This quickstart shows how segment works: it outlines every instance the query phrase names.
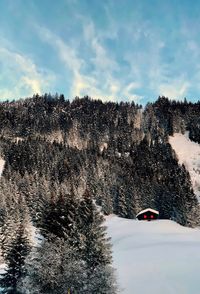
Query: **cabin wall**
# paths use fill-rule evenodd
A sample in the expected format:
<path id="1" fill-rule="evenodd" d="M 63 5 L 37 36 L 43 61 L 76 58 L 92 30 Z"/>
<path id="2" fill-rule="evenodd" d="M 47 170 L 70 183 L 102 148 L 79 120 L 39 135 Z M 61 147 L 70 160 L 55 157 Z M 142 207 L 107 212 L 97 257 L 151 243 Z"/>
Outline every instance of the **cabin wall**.
<path id="1" fill-rule="evenodd" d="M 153 220 L 158 219 L 158 214 L 155 213 L 150 211 L 146 211 L 148 212 L 145 212 L 141 214 L 140 213 L 137 217 L 138 220 Z M 146 219 L 145 217 L 146 215 Z M 151 217 L 152 216 L 154 217 Z"/>

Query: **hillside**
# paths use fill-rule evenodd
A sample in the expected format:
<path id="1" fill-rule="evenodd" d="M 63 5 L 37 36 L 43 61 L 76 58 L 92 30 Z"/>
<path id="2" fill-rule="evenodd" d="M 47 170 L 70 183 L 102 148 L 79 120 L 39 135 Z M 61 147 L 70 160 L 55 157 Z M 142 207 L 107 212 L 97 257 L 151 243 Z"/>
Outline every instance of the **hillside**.
<path id="1" fill-rule="evenodd" d="M 198 142 L 199 138 L 198 128 L 199 112 L 199 103 L 181 102 L 172 101 L 162 96 L 154 103 L 148 103 L 145 107 L 132 103 L 124 102 L 118 103 L 110 102 L 104 103 L 100 100 L 93 100 L 89 97 L 77 98 L 72 101 L 65 100 L 63 95 L 55 95 L 46 94 L 42 96 L 36 95 L 32 98 L 18 101 L 0 103 L 0 151 L 6 162 L 3 176 L 6 180 L 18 178 L 17 185 L 20 190 L 23 181 L 30 185 L 33 180 L 37 182 L 44 178 L 47 186 L 55 186 L 55 194 L 57 187 L 61 184 L 65 185 L 68 192 L 72 190 L 78 198 L 88 186 L 98 205 L 102 207 L 104 214 L 114 213 L 120 216 L 128 218 L 134 218 L 138 211 L 147 207 L 151 207 L 160 211 L 160 217 L 165 219 L 172 218 L 183 225 L 194 226 L 200 221 L 191 217 L 191 210 L 199 212 L 198 202 L 190 180 L 190 176 L 185 167 L 179 164 L 177 156 L 169 143 L 169 137 L 178 132 L 183 133 L 188 132 L 191 140 Z M 26 201 L 30 202 L 30 197 L 26 197 Z M 35 216 L 35 211 L 31 209 L 31 213 Z M 38 188 L 32 186 L 33 190 Z"/>
<path id="2" fill-rule="evenodd" d="M 171 101 L 163 96 L 153 103 L 148 103 L 145 107 L 132 103 L 124 102 L 118 103 L 110 102 L 104 103 L 100 100 L 93 100 L 89 97 L 77 98 L 72 101 L 65 100 L 63 96 L 46 94 L 41 96 L 37 95 L 29 99 L 0 103 L 0 165 L 3 169 L 0 179 L 0 233 L 2 260 L 4 271 L 0 280 L 0 287 L 24 293 L 35 294 L 62 294 L 70 290 L 79 294 L 117 294 L 116 282 L 112 267 L 112 253 L 104 225 L 104 216 L 115 215 L 124 219 L 111 218 L 108 232 L 113 237 L 114 263 L 118 270 L 122 287 L 129 286 L 133 267 L 136 281 L 137 293 L 142 280 L 137 275 L 145 274 L 143 279 L 148 281 L 144 268 L 139 263 L 135 251 L 130 253 L 134 258 L 130 263 L 129 274 L 123 275 L 124 263 L 128 257 L 123 255 L 125 248 L 144 248 L 142 253 L 147 260 L 150 255 L 159 263 L 152 263 L 151 258 L 147 263 L 147 271 L 152 280 L 152 290 L 163 286 L 170 291 L 165 275 L 172 279 L 169 272 L 171 268 L 167 262 L 166 273 L 164 267 L 165 260 L 161 253 L 161 247 L 173 254 L 181 243 L 181 239 L 176 239 L 173 230 L 183 232 L 196 232 L 185 227 L 198 227 L 200 223 L 200 210 L 197 191 L 200 121 L 200 102 L 195 103 Z M 149 224 L 144 224 L 133 221 L 139 211 L 148 207 L 158 210 L 161 221 Z M 183 250 L 177 258 L 190 252 L 186 250 L 193 235 L 188 234 L 183 239 Z M 159 278 L 160 284 L 155 288 L 154 278 L 150 273 L 151 263 Z M 34 234 L 41 237 L 40 243 L 33 243 Z M 139 243 L 126 243 L 127 238 L 133 239 Z M 149 243 L 146 239 L 147 228 L 150 228 Z M 158 249 L 158 260 L 154 249 L 155 242 Z M 122 254 L 118 264 L 117 258 L 120 254 L 122 245 Z M 173 289 L 180 290 L 173 282 Z M 128 228 L 120 225 L 128 223 Z M 181 145 L 188 148 L 187 153 Z M 180 260 L 176 259 L 178 269 Z M 120 227 L 118 233 L 115 225 Z M 174 222 L 181 224 L 184 228 Z"/>

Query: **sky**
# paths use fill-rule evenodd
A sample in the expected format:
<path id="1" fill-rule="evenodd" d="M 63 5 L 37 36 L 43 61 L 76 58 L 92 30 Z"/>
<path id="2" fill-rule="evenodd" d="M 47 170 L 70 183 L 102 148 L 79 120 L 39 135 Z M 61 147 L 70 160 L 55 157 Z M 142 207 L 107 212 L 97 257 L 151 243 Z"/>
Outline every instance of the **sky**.
<path id="1" fill-rule="evenodd" d="M 0 0 L 0 100 L 30 97 L 34 94 L 55 93 L 63 93 L 67 99 L 72 99 L 77 96 L 82 97 L 86 95 L 106 101 L 134 101 L 141 104 L 156 100 L 160 94 L 173 99 L 182 99 L 186 98 L 191 101 L 199 101 L 200 93 L 200 0 L 72 0 Z"/>

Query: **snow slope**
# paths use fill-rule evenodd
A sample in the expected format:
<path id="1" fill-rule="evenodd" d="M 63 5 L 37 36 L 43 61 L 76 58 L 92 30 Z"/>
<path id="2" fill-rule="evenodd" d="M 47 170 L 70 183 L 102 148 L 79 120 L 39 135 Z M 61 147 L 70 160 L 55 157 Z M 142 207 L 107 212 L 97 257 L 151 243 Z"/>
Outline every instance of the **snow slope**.
<path id="1" fill-rule="evenodd" d="M 174 222 L 167 220 L 161 220 L 148 222 L 144 221 L 131 220 L 120 218 L 116 216 L 109 216 L 106 221 L 108 235 L 111 237 L 113 245 L 113 252 L 114 266 L 117 270 L 118 279 L 120 287 L 120 293 L 129 294 L 141 293 L 156 294 L 200 294 L 200 285 L 199 280 L 200 274 L 200 230 L 183 227 Z"/>
<path id="2" fill-rule="evenodd" d="M 1 157 L 0 160 L 0 177 L 2 173 L 4 168 L 5 162 Z"/>
<path id="3" fill-rule="evenodd" d="M 0 278 L 1 276 L 1 275 L 5 273 L 6 268 L 6 264 L 0 264 Z M 0 288 L 0 293 L 2 293 L 3 288 Z"/>
<path id="4" fill-rule="evenodd" d="M 2 173 L 4 168 L 5 162 L 1 157 L 0 160 L 0 177 Z M 5 265 L 4 264 L 0 264 L 0 276 L 1 274 L 2 273 L 4 268 L 5 268 Z M 0 252 L 0 263 L 2 261 L 1 250 Z"/>
<path id="5" fill-rule="evenodd" d="M 170 136 L 169 138 L 169 142 L 176 153 L 177 156 L 180 164 L 184 164 L 190 175 L 194 192 L 197 196 L 199 201 L 200 201 L 200 145 L 190 140 L 188 136 L 188 132 L 187 131 L 184 135 L 180 133 L 175 133 L 174 136 Z"/>

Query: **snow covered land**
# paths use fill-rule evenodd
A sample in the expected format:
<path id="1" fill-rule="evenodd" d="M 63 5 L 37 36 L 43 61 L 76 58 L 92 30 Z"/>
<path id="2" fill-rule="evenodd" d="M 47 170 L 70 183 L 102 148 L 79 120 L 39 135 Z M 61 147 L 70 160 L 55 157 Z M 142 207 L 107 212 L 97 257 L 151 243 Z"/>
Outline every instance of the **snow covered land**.
<path id="1" fill-rule="evenodd" d="M 5 161 L 1 158 L 0 159 L 0 177 L 2 173 L 4 168 Z"/>
<path id="2" fill-rule="evenodd" d="M 108 228 L 108 235 L 112 238 L 114 266 L 117 270 L 118 280 L 120 288 L 120 293 L 127 294 L 141 293 L 156 294 L 160 293 L 165 294 L 200 294 L 199 276 L 200 270 L 200 232 L 199 228 L 193 229 L 181 226 L 173 221 L 165 220 L 151 221 L 151 222 L 131 220 L 120 218 L 116 216 L 107 217 L 106 224 Z"/>
<path id="3" fill-rule="evenodd" d="M 6 268 L 6 264 L 0 264 L 0 278 L 1 276 L 1 275 L 5 273 Z M 1 288 L 0 288 L 0 292 L 1 294 L 3 289 Z"/>
<path id="4" fill-rule="evenodd" d="M 200 200 L 200 145 L 190 140 L 188 136 L 188 132 L 187 131 L 184 135 L 180 133 L 176 133 L 172 136 L 169 137 L 169 141 L 177 156 L 180 164 L 184 164 L 190 175 L 194 191 L 194 193 L 198 196 L 199 202 Z"/>
<path id="5" fill-rule="evenodd" d="M 5 266 L 6 265 L 1 263 L 2 261 L 1 252 L 0 250 L 0 276 L 2 274 L 5 267 Z M 2 173 L 4 168 L 5 162 L 1 157 L 0 160 L 0 177 Z"/>

